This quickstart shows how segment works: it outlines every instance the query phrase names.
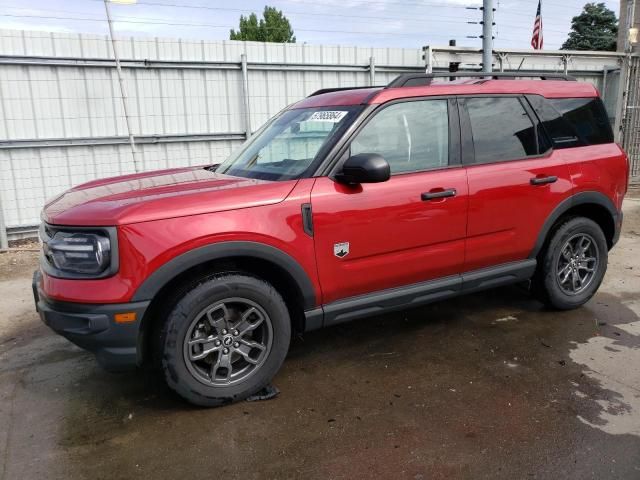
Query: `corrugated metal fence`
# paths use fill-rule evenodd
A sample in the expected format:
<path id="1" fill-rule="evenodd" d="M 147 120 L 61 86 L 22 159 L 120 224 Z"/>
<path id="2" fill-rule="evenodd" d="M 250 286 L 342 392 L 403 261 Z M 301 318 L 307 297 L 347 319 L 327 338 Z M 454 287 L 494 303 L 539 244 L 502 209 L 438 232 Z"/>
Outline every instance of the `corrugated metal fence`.
<path id="1" fill-rule="evenodd" d="M 118 41 L 134 131 L 142 170 L 218 162 L 245 138 L 247 130 L 255 129 L 284 107 L 318 89 L 326 87 L 366 85 L 374 81 L 384 84 L 400 73 L 419 70 L 422 63 L 420 50 L 222 41 L 217 42 L 135 38 L 125 38 Z M 0 31 L 0 161 L 2 204 L 6 225 L 14 232 L 37 224 L 44 200 L 76 184 L 96 178 L 134 172 L 111 46 L 107 37 L 18 31 Z"/>
<path id="2" fill-rule="evenodd" d="M 376 48 L 224 41 L 201 41 L 148 38 L 122 38 L 117 41 L 129 99 L 130 117 L 139 151 L 140 170 L 213 163 L 223 160 L 246 136 L 287 105 L 320 88 L 386 84 L 398 74 L 424 70 L 423 49 Z M 134 172 L 134 163 L 130 149 L 111 44 L 104 36 L 0 30 L 0 213 L 13 236 L 33 229 L 45 200 L 76 184 L 97 178 Z M 569 72 L 597 85 L 604 94 L 611 117 L 616 117 L 619 55 L 613 53 L 496 51 L 496 68 Z M 438 48 L 426 51 L 432 69 L 445 69 L 451 61 L 461 62 L 461 68 L 477 68 L 481 52 L 473 49 Z"/>

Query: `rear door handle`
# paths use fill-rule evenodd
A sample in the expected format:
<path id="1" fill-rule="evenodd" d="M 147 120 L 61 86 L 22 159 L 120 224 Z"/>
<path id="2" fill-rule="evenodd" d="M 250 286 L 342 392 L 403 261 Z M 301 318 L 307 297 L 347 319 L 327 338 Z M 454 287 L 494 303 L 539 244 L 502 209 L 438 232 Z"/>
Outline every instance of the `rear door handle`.
<path id="1" fill-rule="evenodd" d="M 535 186 L 547 184 L 554 183 L 558 180 L 558 176 L 547 176 L 545 177 L 535 177 L 530 179 L 530 184 Z"/>
<path id="2" fill-rule="evenodd" d="M 421 200 L 424 201 L 431 201 L 429 200 L 451 197 L 455 196 L 457 193 L 456 189 L 451 188 L 451 189 L 436 191 L 426 192 L 421 194 Z"/>

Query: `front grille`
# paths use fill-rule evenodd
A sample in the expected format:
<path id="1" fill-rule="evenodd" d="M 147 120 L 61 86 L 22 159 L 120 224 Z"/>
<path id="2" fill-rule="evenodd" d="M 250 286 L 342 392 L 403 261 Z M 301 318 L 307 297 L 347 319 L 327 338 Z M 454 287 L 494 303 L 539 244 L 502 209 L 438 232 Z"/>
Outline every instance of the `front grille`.
<path id="1" fill-rule="evenodd" d="M 42 246 L 42 254 L 41 261 L 46 262 L 48 265 L 53 267 L 53 262 L 48 248 L 48 244 L 52 238 L 55 234 L 55 232 L 50 226 L 45 223 L 41 223 L 39 230 L 39 234 Z"/>
<path id="2" fill-rule="evenodd" d="M 38 231 L 41 242 L 44 243 L 48 242 L 51 239 L 55 232 L 53 232 L 50 226 L 43 222 L 40 226 Z"/>

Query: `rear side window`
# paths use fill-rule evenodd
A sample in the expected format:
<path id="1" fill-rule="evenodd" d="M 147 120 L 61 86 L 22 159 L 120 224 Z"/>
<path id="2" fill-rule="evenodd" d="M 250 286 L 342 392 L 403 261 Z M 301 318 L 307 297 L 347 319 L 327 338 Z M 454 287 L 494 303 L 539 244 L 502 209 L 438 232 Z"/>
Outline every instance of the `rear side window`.
<path id="1" fill-rule="evenodd" d="M 467 98 L 465 102 L 470 119 L 475 153 L 475 163 L 486 163 L 506 161 L 525 158 L 538 153 L 535 128 L 527 112 L 518 98 L 514 97 L 489 97 L 485 98 Z"/>
<path id="2" fill-rule="evenodd" d="M 550 99 L 549 101 L 553 106 L 575 130 L 579 141 L 580 145 L 593 145 L 613 142 L 613 134 L 604 106 L 599 98 L 565 98 L 561 99 Z"/>
<path id="3" fill-rule="evenodd" d="M 613 133 L 604 106 L 599 98 L 574 98 L 546 99 L 537 95 L 528 95 L 527 99 L 542 122 L 545 130 L 552 142 L 555 149 L 583 146 L 613 142 Z"/>

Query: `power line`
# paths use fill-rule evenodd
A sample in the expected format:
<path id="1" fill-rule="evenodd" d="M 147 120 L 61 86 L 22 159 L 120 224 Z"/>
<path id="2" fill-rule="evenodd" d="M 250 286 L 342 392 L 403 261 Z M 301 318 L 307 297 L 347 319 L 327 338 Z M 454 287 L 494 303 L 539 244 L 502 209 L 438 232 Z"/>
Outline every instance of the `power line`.
<path id="1" fill-rule="evenodd" d="M 370 19 L 379 20 L 385 23 L 390 19 L 417 22 L 424 26 L 425 21 L 407 17 L 389 16 L 382 17 L 378 16 L 359 16 L 339 14 L 310 12 L 291 12 L 287 11 L 286 15 L 309 15 L 323 17 L 335 17 L 348 19 L 358 21 L 362 19 Z M 211 7 L 199 5 L 183 5 L 153 2 L 138 2 L 138 5 L 162 6 L 180 8 L 212 10 L 213 11 L 229 11 L 248 12 L 252 9 L 247 9 L 220 7 Z M 439 20 L 442 18 L 448 18 L 459 19 L 459 16 L 431 15 L 427 19 L 433 19 L 437 20 L 441 23 L 461 24 L 466 23 L 472 24 L 474 22 L 462 20 L 451 21 Z M 126 22 L 126 19 L 143 21 L 154 20 L 161 22 L 166 20 L 162 18 L 134 17 L 128 15 L 125 19 L 117 15 L 113 18 L 119 18 L 121 22 Z M 76 15 L 95 15 L 89 12 L 85 12 L 62 10 L 48 10 L 39 8 L 38 10 L 44 12 L 64 13 Z M 509 21 L 502 27 L 507 28 L 530 28 L 532 24 Z M 512 12 L 506 13 L 505 11 L 504 15 L 510 15 L 521 16 L 529 18 L 530 16 L 526 14 L 520 14 Z M 32 10 L 32 8 L 26 8 L 18 6 L 9 6 L 5 4 L 9 8 L 21 10 Z M 556 30 L 545 28 L 546 31 L 564 34 L 566 30 Z M 545 26 L 553 26 L 556 24 L 546 21 Z M 102 2 L 102 0 L 93 0 L 91 1 Z"/>
<path id="2" fill-rule="evenodd" d="M 131 17 L 122 18 L 118 17 L 113 20 L 122 23 L 179 26 L 208 27 L 215 28 L 229 28 L 229 26 L 204 23 L 169 22 L 161 18 L 155 18 Z M 405 17 L 352 16 L 326 13 L 298 12 L 290 12 L 286 14 L 340 17 L 357 19 L 366 18 L 378 20 L 397 19 L 423 23 L 422 21 Z M 0 16 L 14 18 L 33 18 L 103 22 L 105 18 L 71 17 L 4 14 Z M 154 6 L 160 5 L 170 7 L 230 11 L 250 11 L 243 9 L 237 9 L 222 7 L 190 6 L 155 2 L 139 2 L 139 4 Z M 394 32 L 375 32 L 382 35 L 412 36 L 427 36 L 445 38 L 449 38 L 452 34 L 442 34 L 419 32 L 398 33 Z M 331 30 L 296 28 L 297 31 L 302 31 L 324 33 L 369 34 L 374 32 L 345 30 Z M 532 27 L 532 25 L 509 21 L 500 25 L 502 29 L 519 29 Z M 41 11 L 49 11 L 59 13 L 90 15 L 98 15 L 88 12 L 83 12 L 55 10 L 37 9 Z M 568 30 L 557 30 L 548 28 L 549 23 L 547 21 L 544 31 L 562 34 L 568 34 Z M 442 23 L 464 23 L 473 24 L 474 22 L 462 20 L 458 22 L 438 20 Z M 607 36 L 586 34 L 590 38 L 608 38 Z M 499 36 L 504 40 L 521 40 L 511 37 Z M 514 15 L 514 13 L 501 11 L 500 15 Z M 432 16 L 432 18 L 453 18 L 446 16 Z M 23 7 L 7 7 L 20 10 L 27 10 Z"/>
<path id="3" fill-rule="evenodd" d="M 580 1 L 581 5 L 572 6 L 565 3 L 551 2 L 547 0 L 545 0 L 544 3 L 546 5 L 551 5 L 557 8 L 562 8 L 575 10 L 576 8 L 578 12 L 581 12 L 584 6 L 585 2 L 581 2 Z M 519 3 L 523 0 L 513 0 L 513 3 Z M 529 6 L 529 4 L 526 5 Z"/>
<path id="4" fill-rule="evenodd" d="M 377 5 L 386 6 L 390 5 L 407 6 L 430 7 L 455 8 L 460 8 L 464 9 L 470 6 L 474 6 L 478 5 L 478 3 L 466 5 L 462 4 L 458 5 L 458 4 L 453 5 L 448 3 L 412 2 L 405 2 L 387 1 L 351 0 L 351 2 L 361 6 Z M 318 2 L 310 0 L 276 0 L 276 1 L 294 4 L 298 4 L 303 3 L 318 6 Z M 344 8 L 344 5 L 335 5 Z M 91 0 L 94 1 L 101 1 L 99 0 Z"/>
<path id="5" fill-rule="evenodd" d="M 503 10 L 501 15 L 506 15 L 510 16 L 528 18 L 526 19 L 531 19 L 531 26 L 533 25 L 533 21 L 535 17 L 535 15 L 522 12 L 518 12 L 509 10 Z M 550 24 L 555 24 L 555 22 L 550 22 L 547 20 L 545 20 L 545 25 Z"/>
<path id="6" fill-rule="evenodd" d="M 426 35 L 425 32 L 413 32 L 409 33 L 387 32 L 355 31 L 351 30 L 335 30 L 313 29 L 296 28 L 296 31 L 301 31 L 323 33 L 363 34 L 369 34 L 401 36 L 435 36 L 448 38 L 452 35 L 430 34 Z M 121 23 L 141 24 L 150 25 L 185 26 L 229 29 L 229 25 L 218 25 L 206 23 L 183 23 L 179 22 L 153 21 L 119 20 L 114 19 L 114 22 Z M 100 19 L 84 17 L 62 17 L 50 16 L 28 15 L 22 15 L 0 14 L 0 17 L 19 18 L 31 18 L 44 19 L 84 21 L 105 22 L 105 19 Z"/>
<path id="7" fill-rule="evenodd" d="M 616 39 L 616 36 L 609 36 L 597 34 L 581 34 L 582 36 L 587 37 L 591 39 Z M 519 38 L 513 38 L 515 37 L 501 35 L 500 37 L 502 40 L 513 41 L 518 41 L 521 39 Z M 570 32 L 566 35 L 568 39 Z M 496 38 L 498 38 L 497 35 Z"/>
<path id="8" fill-rule="evenodd" d="M 418 22 L 423 26 L 425 21 L 414 18 L 404 17 L 355 16 L 348 16 L 339 14 L 321 13 L 287 12 L 287 15 L 308 15 L 347 18 L 351 21 L 365 19 L 374 19 L 383 21 L 388 24 L 388 20 L 401 20 L 413 22 Z M 460 17 L 446 16 L 432 16 L 440 23 L 447 23 L 462 24 L 467 23 L 464 19 L 460 21 Z M 85 15 L 100 15 L 87 12 L 74 11 L 64 10 L 51 10 L 38 8 L 38 12 L 50 12 L 58 14 Z M 137 20 L 155 20 L 164 21 L 164 18 L 142 17 L 128 15 L 124 17 L 117 15 L 113 15 L 114 19 L 119 18 Z M 228 8 L 214 8 L 211 9 L 218 10 L 244 12 L 251 11 L 249 10 Z M 29 8 L 14 6 L 5 7 L 14 10 L 27 10 L 32 11 L 33 9 Z M 449 20 L 440 20 L 440 18 L 448 18 L 459 19 L 455 21 Z M 100 18 L 104 18 L 101 14 Z"/>
<path id="9" fill-rule="evenodd" d="M 356 19 L 360 18 L 365 19 L 395 20 L 422 21 L 430 19 L 416 19 L 415 17 L 395 16 L 386 16 L 357 15 L 359 16 L 328 13 L 288 11 L 284 12 L 287 16 L 291 15 L 332 17 L 336 17 Z M 137 2 L 137 5 L 158 6 L 178 8 L 218 11 L 247 12 L 254 12 L 254 10 L 249 8 L 244 8 L 212 7 L 201 5 L 181 5 L 152 2 Z M 439 18 L 460 19 L 460 16 L 435 15 L 431 15 L 430 18 Z M 92 0 L 96 2 L 101 0 Z"/>
<path id="10" fill-rule="evenodd" d="M 391 19 L 423 22 L 432 18 L 442 18 L 459 19 L 461 16 L 441 15 L 435 15 L 430 12 L 428 16 L 418 20 L 414 17 L 394 16 L 385 15 L 384 17 L 379 16 L 334 14 L 330 13 L 306 12 L 290 11 L 288 10 L 283 12 L 287 15 L 320 16 L 328 16 L 354 19 L 363 18 L 387 20 Z M 189 9 L 219 11 L 254 12 L 254 9 L 248 8 L 213 7 L 204 5 L 188 5 L 156 2 L 140 1 L 135 4 L 137 5 L 158 6 Z M 420 3 L 421 4 L 390 2 L 365 2 L 368 4 L 376 3 L 387 4 L 395 3 L 405 5 L 436 6 L 446 8 L 453 7 L 457 8 L 461 5 L 438 4 Z M 505 12 L 505 14 L 530 18 L 535 16 L 519 12 Z M 291 3 L 307 3 L 317 5 L 317 2 L 307 2 L 303 0 L 296 0 Z M 461 7 L 465 9 L 476 9 L 480 7 L 462 5 Z M 347 8 L 344 5 L 338 7 Z M 93 1 L 103 1 L 101 0 L 90 0 Z"/>

